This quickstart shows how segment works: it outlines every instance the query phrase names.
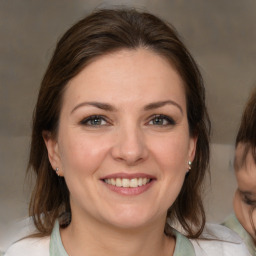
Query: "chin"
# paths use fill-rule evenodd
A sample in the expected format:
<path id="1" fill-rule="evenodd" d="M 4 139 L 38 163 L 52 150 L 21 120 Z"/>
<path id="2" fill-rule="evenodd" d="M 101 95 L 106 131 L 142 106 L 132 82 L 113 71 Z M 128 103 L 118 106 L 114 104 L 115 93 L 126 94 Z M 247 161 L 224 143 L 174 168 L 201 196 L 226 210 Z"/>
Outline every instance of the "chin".
<path id="1" fill-rule="evenodd" d="M 112 214 L 110 215 L 112 216 L 107 216 L 110 218 L 106 218 L 109 223 L 112 223 L 113 226 L 123 229 L 136 229 L 144 226 L 149 224 L 150 223 L 155 219 L 153 213 L 152 215 L 145 211 L 141 210 L 134 210 L 128 209 L 125 211 L 119 211 L 118 213 Z"/>
<path id="2" fill-rule="evenodd" d="M 115 227 L 119 229 L 128 230 L 137 230 L 146 226 L 149 225 L 150 221 L 144 220 L 138 220 L 125 219 L 125 218 L 122 220 L 119 219 L 118 221 L 112 222 L 113 227 Z"/>

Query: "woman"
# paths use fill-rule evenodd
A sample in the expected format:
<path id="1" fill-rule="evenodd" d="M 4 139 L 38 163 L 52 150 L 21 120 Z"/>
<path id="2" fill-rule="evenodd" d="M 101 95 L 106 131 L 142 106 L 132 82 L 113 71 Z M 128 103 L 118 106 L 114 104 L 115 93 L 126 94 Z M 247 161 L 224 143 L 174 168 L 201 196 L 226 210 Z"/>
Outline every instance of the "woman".
<path id="1" fill-rule="evenodd" d="M 204 251 L 219 250 L 219 255 L 225 255 L 229 252 L 239 252 L 235 255 L 247 255 L 243 245 L 238 238 L 227 239 L 227 243 L 217 241 L 209 246 L 207 241 L 201 244 L 189 239 L 198 238 L 203 231 L 205 223 L 205 216 L 201 196 L 201 190 L 209 158 L 209 130 L 210 124 L 205 106 L 203 81 L 195 62 L 176 34 L 175 30 L 153 15 L 126 10 L 103 10 L 93 13 L 70 28 L 59 41 L 42 83 L 34 115 L 33 131 L 29 164 L 29 169 L 35 171 L 37 179 L 30 206 L 30 212 L 38 233 L 13 245 L 6 254 L 10 256 L 22 251 L 24 255 L 95 255 L 203 255 Z M 185 237 L 171 227 L 177 221 L 184 231 Z"/>
<path id="2" fill-rule="evenodd" d="M 243 239 L 252 255 L 256 255 L 256 231 L 255 227 L 256 219 L 256 214 L 255 210 L 256 204 L 256 136 L 256 88 L 248 101 L 243 114 L 236 140 L 236 146 L 234 166 L 238 187 L 235 193 L 233 202 L 234 210 L 234 214 L 227 218 L 224 225 L 230 228 L 239 234 Z"/>

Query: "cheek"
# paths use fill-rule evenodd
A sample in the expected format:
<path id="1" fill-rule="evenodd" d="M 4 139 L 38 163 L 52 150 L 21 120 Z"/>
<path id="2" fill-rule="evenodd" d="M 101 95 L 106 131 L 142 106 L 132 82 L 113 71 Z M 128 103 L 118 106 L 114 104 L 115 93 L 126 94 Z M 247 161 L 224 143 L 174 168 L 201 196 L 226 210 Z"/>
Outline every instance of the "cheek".
<path id="1" fill-rule="evenodd" d="M 254 238 L 255 242 L 256 240 L 256 210 L 255 208 L 252 214 L 253 225 L 253 229 L 251 234 Z"/>
<path id="2" fill-rule="evenodd" d="M 234 197 L 234 201 L 233 203 L 236 216 L 239 221 L 244 227 L 247 222 L 248 220 L 248 209 L 245 208 L 247 208 L 243 202 L 240 196 L 238 191 L 237 190 Z"/>
<path id="3" fill-rule="evenodd" d="M 253 213 L 251 207 L 246 207 L 244 210 L 244 215 L 245 217 L 243 223 L 241 223 L 243 226 L 251 236 L 255 239 L 256 239 L 255 233 L 255 229 L 254 226 L 255 228 L 256 218 L 256 214 L 254 210 Z"/>
<path id="4" fill-rule="evenodd" d="M 109 144 L 105 141 L 101 139 L 95 139 L 94 136 L 82 136 L 78 134 L 71 136 L 65 136 L 65 140 L 61 141 L 60 146 L 60 151 L 62 166 L 65 176 L 70 172 L 82 173 L 84 175 L 88 175 L 94 172 L 99 166 L 101 164 L 107 153 Z"/>
<path id="5" fill-rule="evenodd" d="M 185 135 L 182 137 L 176 136 L 172 136 L 156 141 L 152 142 L 151 152 L 152 152 L 159 164 L 165 169 L 181 170 L 187 171 L 188 165 L 187 160 L 188 162 L 188 140 L 183 137 L 187 137 Z"/>
<path id="6" fill-rule="evenodd" d="M 239 221 L 244 228 L 245 230 L 246 228 L 247 232 L 251 234 L 251 236 L 255 237 L 254 230 L 253 226 L 251 222 L 251 207 L 246 205 L 242 200 L 238 194 L 238 192 L 236 192 L 234 199 L 234 208 L 236 216 Z M 252 215 L 252 219 L 255 226 L 256 220 L 256 211 L 254 211 Z"/>

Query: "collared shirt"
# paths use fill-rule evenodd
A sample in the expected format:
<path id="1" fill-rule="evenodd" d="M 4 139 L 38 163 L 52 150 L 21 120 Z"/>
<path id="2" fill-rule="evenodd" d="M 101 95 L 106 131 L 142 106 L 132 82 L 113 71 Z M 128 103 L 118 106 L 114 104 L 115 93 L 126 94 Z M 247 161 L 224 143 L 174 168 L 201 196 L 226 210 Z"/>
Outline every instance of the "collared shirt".
<path id="1" fill-rule="evenodd" d="M 252 238 L 249 233 L 245 230 L 236 217 L 235 214 L 231 214 L 224 222 L 223 225 L 229 228 L 237 233 L 243 240 L 251 254 L 256 256 L 256 247 Z"/>
<path id="2" fill-rule="evenodd" d="M 199 239 L 189 239 L 187 238 L 177 231 L 173 229 L 173 233 L 176 239 L 176 243 L 175 247 L 174 256 L 231 256 L 249 256 L 251 255 L 239 235 L 226 227 L 214 224 L 207 224 L 202 235 Z M 61 240 L 59 225 L 57 221 L 55 224 L 51 236 L 48 236 L 36 238 L 30 238 L 20 239 L 25 236 L 33 234 L 36 230 L 32 220 L 24 222 L 25 225 L 22 232 L 23 236 L 16 236 L 16 239 L 11 242 L 12 244 L 7 251 L 5 256 L 26 256 L 30 255 L 37 256 L 69 256 L 65 250 Z M 20 233 L 20 230 L 15 233 Z"/>
<path id="3" fill-rule="evenodd" d="M 175 251 L 174 252 L 173 256 L 196 256 L 195 253 L 194 248 L 190 240 L 177 231 L 173 229 L 173 233 L 176 239 Z M 50 240 L 50 256 L 68 256 L 67 252 L 66 252 L 62 243 L 60 234 L 59 229 L 59 224 L 56 220 Z"/>

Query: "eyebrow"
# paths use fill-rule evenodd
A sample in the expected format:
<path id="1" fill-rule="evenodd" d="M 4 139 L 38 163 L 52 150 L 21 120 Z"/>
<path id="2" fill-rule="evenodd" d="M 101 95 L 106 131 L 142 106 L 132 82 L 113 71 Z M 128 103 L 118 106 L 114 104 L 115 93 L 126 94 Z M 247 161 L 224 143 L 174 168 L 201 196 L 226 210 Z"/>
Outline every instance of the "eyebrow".
<path id="1" fill-rule="evenodd" d="M 81 107 L 86 106 L 91 106 L 107 111 L 117 111 L 117 109 L 113 106 L 107 103 L 95 102 L 82 102 L 74 107 L 71 112 L 71 114 L 76 110 Z M 147 104 L 144 108 L 145 112 L 146 111 L 159 108 L 162 107 L 166 105 L 173 105 L 177 107 L 183 115 L 183 111 L 182 108 L 179 104 L 174 101 L 170 100 L 165 100 L 167 101 L 152 102 L 154 103 Z"/>
<path id="2" fill-rule="evenodd" d="M 252 191 L 243 191 L 239 189 L 240 193 L 244 195 L 245 196 L 253 197 L 256 196 L 255 193 L 250 192 Z"/>
<path id="3" fill-rule="evenodd" d="M 183 115 L 183 110 L 181 106 L 177 103 L 176 102 L 171 100 L 166 100 L 168 101 L 163 101 L 152 103 L 149 104 L 144 107 L 144 110 L 150 110 L 159 108 L 169 104 L 172 105 L 176 106 L 180 111 Z"/>
<path id="4" fill-rule="evenodd" d="M 107 111 L 116 111 L 116 107 L 115 109 L 112 105 L 106 103 L 94 102 L 84 102 L 82 103 L 81 103 L 77 105 L 72 109 L 71 114 L 77 109 L 83 106 L 91 106 Z"/>

